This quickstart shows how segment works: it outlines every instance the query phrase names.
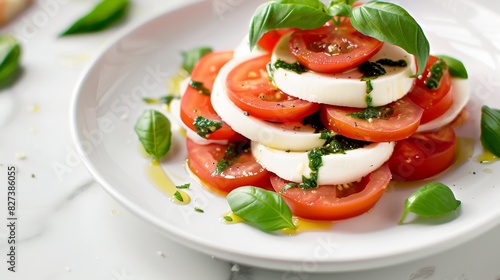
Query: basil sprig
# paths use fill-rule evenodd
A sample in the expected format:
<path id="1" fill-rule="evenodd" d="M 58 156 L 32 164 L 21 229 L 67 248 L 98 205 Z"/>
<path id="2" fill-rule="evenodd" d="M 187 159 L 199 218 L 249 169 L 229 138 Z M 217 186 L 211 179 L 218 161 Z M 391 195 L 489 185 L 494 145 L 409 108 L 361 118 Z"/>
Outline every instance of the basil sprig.
<path id="1" fill-rule="evenodd" d="M 443 55 L 437 55 L 438 58 L 443 60 L 447 65 L 450 76 L 458 78 L 466 79 L 468 78 L 468 74 L 466 69 L 463 63 L 455 58 L 449 56 Z"/>
<path id="2" fill-rule="evenodd" d="M 443 215 L 456 210 L 461 205 L 461 201 L 457 200 L 449 187 L 439 182 L 433 182 L 421 187 L 406 199 L 404 205 L 404 210 L 401 218 L 399 224 L 403 223 L 408 213 L 411 212 L 423 217 L 430 217 Z"/>
<path id="3" fill-rule="evenodd" d="M 271 30 L 285 28 L 313 29 L 324 25 L 327 21 L 332 20 L 337 24 L 336 16 L 350 17 L 351 23 L 359 32 L 382 41 L 399 46 L 416 57 L 418 67 L 417 76 L 423 72 L 430 52 L 430 45 L 420 26 L 410 14 L 401 7 L 392 3 L 373 1 L 359 6 L 351 7 L 353 1 L 345 0 L 333 0 L 328 7 L 318 0 L 274 0 L 263 4 L 256 9 L 251 21 L 249 35 L 250 47 L 253 49 L 263 34 Z"/>
<path id="4" fill-rule="evenodd" d="M 9 35 L 2 35 L 0 38 L 0 88 L 8 85 L 12 83 L 18 75 L 20 69 L 19 65 L 19 61 L 21 56 L 21 48 L 18 42 L 13 36 Z"/>
<path id="5" fill-rule="evenodd" d="M 226 197 L 227 200 L 233 213 L 250 224 L 264 231 L 269 232 L 285 229 L 295 229 L 292 218 L 292 214 L 290 209 L 281 196 L 274 192 L 265 190 L 257 187 L 248 186 L 244 186 L 235 189 L 229 193 Z"/>
<path id="6" fill-rule="evenodd" d="M 481 108 L 481 119 L 480 123 L 481 127 L 481 131 L 480 140 L 484 148 L 489 151 L 496 156 L 500 158 L 500 110 L 491 108 L 485 105 Z"/>
<path id="7" fill-rule="evenodd" d="M 81 33 L 95 32 L 106 28 L 110 26 L 118 21 L 123 19 L 127 15 L 129 4 L 129 0 L 103 0 L 95 6 L 92 10 L 85 15 L 80 18 L 75 22 L 65 31 L 60 36 L 64 36 Z"/>
<path id="8" fill-rule="evenodd" d="M 169 151 L 171 144 L 171 137 L 172 137 L 170 120 L 161 113 L 155 110 L 146 110 L 139 118 L 136 123 L 134 129 L 139 139 L 146 151 L 148 153 L 158 160 Z"/>

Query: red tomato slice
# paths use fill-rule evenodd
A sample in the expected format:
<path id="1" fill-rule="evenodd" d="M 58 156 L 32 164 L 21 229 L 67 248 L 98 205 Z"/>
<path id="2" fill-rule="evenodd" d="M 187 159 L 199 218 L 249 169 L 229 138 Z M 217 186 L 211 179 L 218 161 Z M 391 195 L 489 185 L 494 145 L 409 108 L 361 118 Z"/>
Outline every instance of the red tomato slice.
<path id="1" fill-rule="evenodd" d="M 191 130 L 196 131 L 194 124 L 195 119 L 199 116 L 215 121 L 222 121 L 220 117 L 214 110 L 210 100 L 210 96 L 202 93 L 198 90 L 190 86 L 188 86 L 181 100 L 181 119 Z M 227 51 L 225 52 L 215 52 L 205 55 L 195 66 L 191 74 L 191 81 L 201 82 L 205 88 L 211 91 L 216 77 L 219 71 L 233 56 L 233 51 Z M 224 122 L 223 123 L 222 127 L 211 134 L 207 135 L 207 139 L 216 140 L 230 140 L 239 141 L 244 138 L 234 131 Z"/>
<path id="2" fill-rule="evenodd" d="M 279 40 L 280 40 L 282 36 L 296 30 L 295 28 L 283 28 L 285 29 L 281 29 L 271 30 L 267 32 L 261 37 L 257 43 L 258 46 L 263 50 L 267 52 L 271 53 Z"/>
<path id="3" fill-rule="evenodd" d="M 291 209 L 294 215 L 303 218 L 317 220 L 337 220 L 350 218 L 364 213 L 373 207 L 383 194 L 391 179 L 391 172 L 386 164 L 363 178 L 361 181 L 351 183 L 347 189 L 344 185 L 323 185 L 313 189 L 304 190 L 299 188 L 291 188 L 281 193 L 280 191 L 288 182 L 275 175 L 271 175 L 271 182 L 276 192 L 281 194 Z"/>
<path id="4" fill-rule="evenodd" d="M 320 105 L 296 98 L 289 95 L 274 87 L 270 81 L 267 73 L 266 66 L 270 61 L 271 57 L 267 54 L 246 61 L 231 70 L 227 77 L 226 84 L 229 99 L 242 110 L 249 113 L 250 115 L 264 120 L 278 122 L 285 122 L 300 121 L 305 117 L 319 110 Z"/>
<path id="5" fill-rule="evenodd" d="M 389 160 L 388 163 L 395 180 L 400 181 L 409 181 L 425 179 L 438 174 L 447 169 L 453 163 L 456 152 L 456 137 L 454 131 L 451 127 L 447 126 L 435 131 L 429 132 L 417 133 L 407 139 L 397 142 L 393 154 Z"/>
<path id="6" fill-rule="evenodd" d="M 451 106 L 453 102 L 453 94 L 451 90 L 451 79 L 448 70 L 443 71 L 443 76 L 437 89 L 433 90 L 428 89 L 424 84 L 425 80 L 430 74 L 428 69 L 439 59 L 434 56 L 430 56 L 425 69 L 420 78 L 416 79 L 415 87 L 408 93 L 409 98 L 417 105 L 424 109 L 421 121 L 421 124 L 428 122 L 444 114 Z"/>
<path id="7" fill-rule="evenodd" d="M 201 145 L 187 138 L 186 143 L 188 154 L 188 165 L 191 171 L 205 184 L 218 193 L 226 194 L 237 187 L 249 185 L 255 186 L 267 189 L 272 189 L 269 179 L 270 173 L 259 164 L 255 160 L 250 151 L 245 151 L 238 157 L 236 161 L 220 174 L 216 174 L 215 171 L 217 164 L 224 157 L 227 145 L 215 144 Z"/>
<path id="8" fill-rule="evenodd" d="M 373 119 L 370 121 L 348 116 L 348 114 L 362 110 L 363 109 L 356 108 L 333 106 L 323 106 L 321 113 L 321 118 L 324 125 L 329 129 L 337 133 L 345 136 L 349 138 L 374 142 L 387 142 L 400 140 L 410 137 L 418 128 L 420 120 L 423 110 L 411 101 L 407 96 L 388 105 L 394 110 L 390 117 Z"/>
<path id="9" fill-rule="evenodd" d="M 289 46 L 290 51 L 300 63 L 309 69 L 317 72 L 326 73 L 339 73 L 356 67 L 370 58 L 381 49 L 383 42 L 371 37 L 363 35 L 353 27 L 349 21 L 345 21 L 340 26 L 330 25 L 326 25 L 316 29 L 302 30 L 295 31 L 291 34 Z"/>

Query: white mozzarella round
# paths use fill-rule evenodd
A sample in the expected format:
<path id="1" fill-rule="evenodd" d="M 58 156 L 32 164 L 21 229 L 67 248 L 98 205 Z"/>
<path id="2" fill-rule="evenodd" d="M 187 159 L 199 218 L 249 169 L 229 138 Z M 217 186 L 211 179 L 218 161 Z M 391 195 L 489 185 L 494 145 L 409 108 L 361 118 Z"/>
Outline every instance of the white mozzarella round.
<path id="1" fill-rule="evenodd" d="M 365 81 L 361 81 L 362 74 L 357 68 L 346 72 L 335 74 L 326 74 L 309 71 L 299 74 L 292 71 L 281 68 L 276 68 L 274 74 L 274 80 L 278 88 L 288 94 L 308 101 L 332 105 L 362 108 L 367 107 L 366 96 L 367 85 Z M 415 79 L 411 78 L 416 68 L 413 56 L 397 46 L 391 44 L 385 43 L 381 50 L 370 59 L 370 61 L 375 61 L 382 58 L 386 58 L 394 60 L 404 59 L 407 63 L 407 67 L 394 67 L 384 66 L 387 73 L 372 80 L 371 83 L 374 89 L 369 93 L 372 99 L 371 106 L 380 106 L 388 104 L 405 96 L 412 87 Z M 288 45 L 290 36 L 288 35 L 282 38 L 274 49 L 272 57 L 272 64 L 279 59 L 288 63 L 295 63 L 296 60 L 289 50 Z"/>
<path id="2" fill-rule="evenodd" d="M 430 131 L 439 128 L 448 124 L 452 122 L 460 113 L 466 105 L 470 98 L 470 90 L 469 81 L 466 79 L 452 79 L 451 88 L 453 96 L 453 103 L 451 107 L 444 114 L 437 118 L 424 124 L 420 125 L 416 132 Z"/>
<path id="3" fill-rule="evenodd" d="M 320 133 L 314 133 L 314 128 L 307 126 L 302 126 L 297 123 L 275 123 L 264 121 L 247 114 L 231 102 L 227 95 L 225 84 L 228 73 L 235 67 L 246 60 L 256 57 L 256 53 L 246 57 L 241 57 L 235 58 L 226 64 L 219 73 L 214 84 L 211 96 L 211 101 L 215 110 L 222 119 L 235 131 L 249 139 L 255 141 L 262 143 L 267 146 L 283 150 L 304 151 L 323 145 L 324 141 L 320 139 Z"/>
<path id="4" fill-rule="evenodd" d="M 363 148 L 348 151 L 344 154 L 335 154 L 327 155 L 322 157 L 323 165 L 319 170 L 318 177 L 318 184 L 323 185 L 344 184 L 356 181 L 383 165 L 390 157 L 393 151 L 395 144 L 394 142 L 385 142 L 381 143 L 373 143 Z M 283 179 L 299 183 L 302 182 L 302 176 L 309 178 L 312 170 L 308 167 L 309 161 L 307 152 L 290 152 L 271 148 L 256 142 L 252 142 L 251 149 L 254 156 L 259 163 L 265 168 Z"/>

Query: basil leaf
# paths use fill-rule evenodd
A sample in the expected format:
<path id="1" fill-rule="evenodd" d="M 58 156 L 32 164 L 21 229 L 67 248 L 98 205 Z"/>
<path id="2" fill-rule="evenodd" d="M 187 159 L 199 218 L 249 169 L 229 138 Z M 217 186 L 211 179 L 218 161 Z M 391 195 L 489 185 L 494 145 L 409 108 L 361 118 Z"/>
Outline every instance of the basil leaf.
<path id="1" fill-rule="evenodd" d="M 281 196 L 274 192 L 265 190 L 257 187 L 247 186 L 243 186 L 235 189 L 228 194 L 226 198 L 230 206 L 232 212 L 252 225 L 264 231 L 270 232 L 286 228 L 295 229 L 292 219 L 292 214 L 290 209 Z"/>
<path id="2" fill-rule="evenodd" d="M 209 53 L 213 51 L 212 48 L 208 47 L 198 47 L 188 51 L 182 52 L 183 61 L 182 62 L 181 67 L 185 70 L 190 74 L 191 74 L 194 67 L 199 60 L 204 56 Z"/>
<path id="3" fill-rule="evenodd" d="M 481 122 L 480 120 L 481 127 L 481 131 L 480 140 L 484 148 L 489 151 L 496 156 L 500 158 L 500 110 L 491 108 L 485 105 L 481 109 Z"/>
<path id="4" fill-rule="evenodd" d="M 461 201 L 457 200 L 449 187 L 439 182 L 434 182 L 423 186 L 416 191 L 407 198 L 404 204 L 404 210 L 401 218 L 399 222 L 401 225 L 409 212 L 411 212 L 424 217 L 429 217 L 443 215 L 456 210 L 461 205 Z"/>
<path id="5" fill-rule="evenodd" d="M 452 57 L 444 55 L 438 55 L 436 56 L 444 61 L 445 61 L 448 66 L 448 70 L 450 75 L 453 77 L 461 78 L 466 79 L 468 78 L 468 74 L 466 69 L 463 63 L 460 61 Z"/>
<path id="6" fill-rule="evenodd" d="M 326 11 L 326 6 L 319 0 L 276 0 L 274 1 L 266 2 L 257 8 L 251 20 L 249 34 L 250 49 L 253 49 L 264 33 L 271 30 L 283 28 L 295 28 L 309 29 L 318 28 L 332 18 Z"/>
<path id="7" fill-rule="evenodd" d="M 72 24 L 68 29 L 61 34 L 61 36 L 65 36 L 74 34 L 83 33 L 94 32 L 99 31 L 108 27 L 120 20 L 124 18 L 127 14 L 129 5 L 129 0 L 103 0 L 95 6 L 92 10 Z"/>
<path id="8" fill-rule="evenodd" d="M 21 55 L 21 48 L 18 42 L 13 36 L 9 35 L 1 35 L 0 38 L 0 88 L 9 85 L 17 78 L 20 71 L 19 62 Z"/>
<path id="9" fill-rule="evenodd" d="M 161 113 L 155 110 L 147 110 L 140 116 L 135 125 L 134 129 L 139 138 L 140 141 L 147 152 L 157 160 L 158 160 L 169 151 L 171 144 L 171 137 L 172 137 L 170 120 Z"/>
<path id="10" fill-rule="evenodd" d="M 350 5 L 345 3 L 337 3 L 339 4 L 330 5 L 328 8 L 328 13 L 332 16 L 337 16 L 350 17 L 351 15 L 352 9 Z"/>
<path id="11" fill-rule="evenodd" d="M 369 2 L 363 5 L 354 7 L 352 10 L 351 22 L 354 28 L 360 32 L 368 36 L 373 37 L 381 41 L 397 45 L 416 57 L 417 60 L 418 70 L 415 76 L 419 75 L 424 71 L 430 50 L 429 43 L 421 28 L 412 16 L 405 10 L 399 6 L 391 3 L 381 2 Z"/>

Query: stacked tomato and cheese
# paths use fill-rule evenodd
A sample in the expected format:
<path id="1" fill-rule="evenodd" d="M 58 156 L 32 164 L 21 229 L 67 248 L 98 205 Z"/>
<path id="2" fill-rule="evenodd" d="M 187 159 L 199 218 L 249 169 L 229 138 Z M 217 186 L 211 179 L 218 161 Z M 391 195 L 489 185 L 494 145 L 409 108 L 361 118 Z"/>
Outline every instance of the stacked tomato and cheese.
<path id="1" fill-rule="evenodd" d="M 468 91 L 465 83 L 450 78 L 448 71 L 444 70 L 437 89 L 430 90 L 425 85 L 428 69 L 417 79 L 411 77 L 417 71 L 413 56 L 396 46 L 362 35 L 347 22 L 340 26 L 327 25 L 313 30 L 277 30 L 266 33 L 259 42 L 262 52 L 231 51 L 210 53 L 202 58 L 194 68 L 190 78 L 210 90 L 209 94 L 189 85 L 180 102 L 180 117 L 187 128 L 188 167 L 198 178 L 215 189 L 227 192 L 240 186 L 251 185 L 274 190 L 283 196 L 295 215 L 309 219 L 332 220 L 349 218 L 368 211 L 379 200 L 391 178 L 402 180 L 419 180 L 438 174 L 450 166 L 455 156 L 455 133 L 448 125 L 459 113 L 467 101 Z M 364 143 L 356 148 L 321 156 L 319 169 L 312 168 L 310 151 L 328 144 L 322 135 L 326 130 L 330 136 L 341 135 L 342 141 Z M 376 77 L 369 77 L 359 69 L 361 64 L 382 60 L 393 62 L 398 61 L 399 65 L 383 66 L 384 74 Z M 225 162 L 228 166 L 222 171 L 216 172 L 217 164 L 228 156 L 228 148 L 237 151 L 238 157 Z M 209 133 L 201 136 L 197 131 L 196 123 L 199 116 L 209 121 Z M 354 117 L 352 113 L 363 111 L 374 107 L 380 116 L 367 118 Z M 318 186 L 301 188 L 303 181 L 314 177 Z M 430 67 L 439 60 L 431 56 L 426 68 Z"/>

